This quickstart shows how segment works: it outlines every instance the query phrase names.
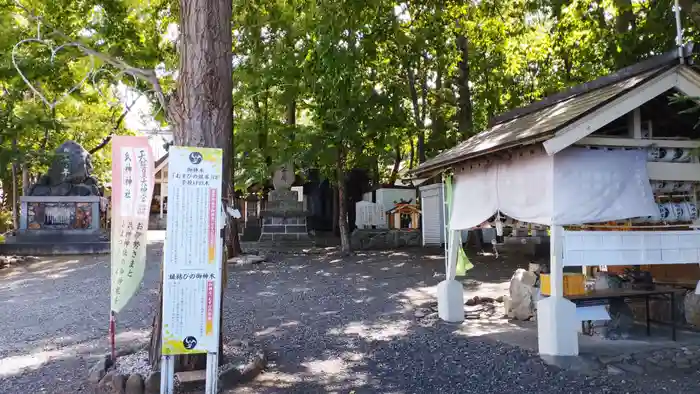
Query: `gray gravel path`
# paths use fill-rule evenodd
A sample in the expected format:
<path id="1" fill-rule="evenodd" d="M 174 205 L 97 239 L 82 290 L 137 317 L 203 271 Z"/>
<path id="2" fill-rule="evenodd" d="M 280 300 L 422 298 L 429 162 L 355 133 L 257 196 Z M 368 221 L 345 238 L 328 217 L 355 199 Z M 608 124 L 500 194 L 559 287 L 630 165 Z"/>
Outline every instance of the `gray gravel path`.
<path id="1" fill-rule="evenodd" d="M 446 324 L 417 322 L 413 315 L 413 308 L 434 299 L 434 285 L 441 280 L 442 259 L 421 253 L 375 253 L 343 258 L 331 255 L 286 258 L 255 266 L 233 267 L 230 271 L 225 307 L 226 342 L 242 339 L 263 345 L 272 352 L 273 360 L 267 372 L 247 386 L 230 390 L 227 394 L 306 393 L 561 393 L 698 393 L 698 375 L 665 375 L 653 378 L 631 377 L 590 378 L 562 371 L 544 364 L 532 354 L 512 347 L 459 335 L 456 327 Z M 85 393 L 86 370 L 91 358 L 107 352 L 108 258 L 90 258 L 79 261 L 46 261 L 0 271 L 0 393 Z M 149 263 L 143 289 L 119 319 L 120 344 L 127 345 L 146 342 L 157 285 L 160 242 L 149 245 Z M 503 275 L 485 279 L 484 287 L 498 287 Z"/>
<path id="2" fill-rule="evenodd" d="M 0 394 L 33 393 L 50 393 L 63 394 L 88 392 L 85 386 L 87 370 L 95 358 L 108 352 L 109 289 L 110 285 L 109 256 L 82 256 L 78 258 L 51 258 L 0 270 Z M 162 251 L 162 242 L 153 241 L 148 244 L 148 262 L 142 289 L 118 318 L 117 339 L 119 347 L 147 342 L 152 313 L 152 305 L 157 299 L 157 287 L 159 275 L 159 256 Z"/>
<path id="3" fill-rule="evenodd" d="M 253 337 L 273 352 L 274 361 L 269 370 L 249 386 L 230 390 L 229 394 L 264 393 L 466 393 L 697 393 L 700 386 L 699 375 L 664 375 L 660 377 L 587 377 L 546 365 L 534 354 L 506 345 L 459 335 L 458 327 L 444 323 L 422 324 L 415 319 L 412 309 L 433 299 L 434 286 L 442 279 L 437 273 L 444 269 L 440 257 L 426 255 L 422 250 L 415 253 L 376 253 L 341 259 L 334 257 L 301 257 L 255 266 L 242 267 L 232 270 L 229 296 L 225 313 L 230 336 Z M 492 275 L 482 287 L 495 287 L 513 271 L 509 268 L 502 274 Z"/>

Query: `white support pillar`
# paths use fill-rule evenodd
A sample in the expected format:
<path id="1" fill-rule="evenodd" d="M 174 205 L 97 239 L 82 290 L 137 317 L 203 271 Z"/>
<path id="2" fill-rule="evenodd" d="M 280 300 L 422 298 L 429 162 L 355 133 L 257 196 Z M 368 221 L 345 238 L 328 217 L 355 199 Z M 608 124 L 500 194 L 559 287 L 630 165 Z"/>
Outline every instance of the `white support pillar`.
<path id="1" fill-rule="evenodd" d="M 446 181 L 443 175 L 443 217 L 444 231 L 445 253 L 445 269 L 446 279 L 438 284 L 437 288 L 438 310 L 438 316 L 443 320 L 449 322 L 462 322 L 464 319 L 464 296 L 462 283 L 456 280 L 456 267 L 458 252 L 457 247 L 461 247 L 456 240 L 458 232 L 449 230 L 449 205 L 447 200 L 446 185 Z"/>
<path id="2" fill-rule="evenodd" d="M 632 112 L 628 114 L 628 132 L 630 137 L 634 139 L 643 139 L 642 130 L 642 125 L 641 112 L 640 108 L 635 108 Z"/>
<path id="3" fill-rule="evenodd" d="M 458 232 L 450 229 L 447 234 L 448 249 L 446 255 L 447 259 L 446 272 L 446 279 L 438 284 L 437 288 L 438 308 L 438 316 L 443 320 L 449 322 L 462 322 L 464 319 L 464 296 L 462 283 L 456 280 L 456 268 L 458 253 L 459 244 L 458 239 Z"/>
<path id="4" fill-rule="evenodd" d="M 538 341 L 540 356 L 577 356 L 579 351 L 578 344 L 578 331 L 579 321 L 576 315 L 576 308 L 575 304 L 563 297 L 564 284 L 563 279 L 563 227 L 556 225 L 552 225 L 550 239 L 550 280 L 551 296 L 538 301 L 537 306 Z"/>

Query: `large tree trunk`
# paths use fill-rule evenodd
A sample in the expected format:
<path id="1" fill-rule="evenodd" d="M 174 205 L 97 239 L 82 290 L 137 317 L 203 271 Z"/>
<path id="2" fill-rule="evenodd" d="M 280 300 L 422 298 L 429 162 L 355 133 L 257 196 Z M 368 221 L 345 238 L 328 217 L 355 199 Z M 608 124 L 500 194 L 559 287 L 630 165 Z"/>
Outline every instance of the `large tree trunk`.
<path id="1" fill-rule="evenodd" d="M 407 71 L 409 89 L 414 115 L 414 120 L 418 135 L 417 143 L 418 157 L 419 162 L 425 161 L 425 132 L 424 128 L 425 126 L 424 117 L 421 113 L 421 108 L 417 91 L 415 73 L 409 64 Z M 410 168 L 413 168 L 414 161 L 413 150 L 412 155 Z M 422 92 L 424 97 L 425 91 L 422 84 L 421 86 Z M 424 98 L 423 107 L 425 107 L 425 98 Z"/>
<path id="2" fill-rule="evenodd" d="M 470 72 L 469 63 L 469 52 L 468 41 L 465 35 L 461 34 L 457 36 L 456 42 L 460 54 L 460 59 L 458 63 L 457 87 L 459 92 L 458 103 L 458 123 L 459 139 L 464 140 L 470 137 L 473 132 L 473 119 L 471 97 L 471 93 L 469 85 Z"/>
<path id="3" fill-rule="evenodd" d="M 333 187 L 332 190 L 332 231 L 334 235 L 339 235 L 339 196 L 338 187 Z"/>
<path id="4" fill-rule="evenodd" d="M 397 143 L 395 147 L 395 159 L 394 163 L 389 179 L 389 184 L 393 185 L 395 184 L 398 177 L 398 173 L 402 159 L 401 144 L 402 143 L 398 142 Z"/>
<path id="5" fill-rule="evenodd" d="M 222 190 L 226 201 L 233 201 L 233 191 L 231 187 L 230 158 L 232 151 L 232 41 L 231 28 L 232 0 L 180 0 L 180 30 L 179 45 L 180 63 L 177 89 L 169 104 L 168 113 L 173 129 L 175 145 L 184 146 L 215 147 L 223 149 L 223 157 Z M 162 283 L 161 284 L 161 299 L 153 323 L 150 352 L 150 360 L 153 367 L 159 369 L 161 339 Z M 199 369 L 206 365 L 206 355 L 177 357 L 175 371 Z M 221 278 L 225 278 L 225 263 Z M 223 325 L 220 332 L 223 339 Z"/>
<path id="6" fill-rule="evenodd" d="M 344 147 L 341 146 L 338 151 L 338 165 L 337 169 L 338 189 L 338 223 L 340 235 L 341 247 L 341 253 L 348 255 L 351 251 L 350 246 L 349 229 L 347 213 L 347 197 L 345 187 L 345 154 Z"/>

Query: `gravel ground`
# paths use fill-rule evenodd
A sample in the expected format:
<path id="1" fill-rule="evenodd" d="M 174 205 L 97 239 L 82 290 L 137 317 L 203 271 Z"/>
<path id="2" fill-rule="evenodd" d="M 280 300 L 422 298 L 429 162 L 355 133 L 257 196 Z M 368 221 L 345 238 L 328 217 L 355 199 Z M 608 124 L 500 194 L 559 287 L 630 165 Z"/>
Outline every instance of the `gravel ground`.
<path id="1" fill-rule="evenodd" d="M 699 375 L 665 375 L 658 377 L 591 377 L 561 370 L 544 364 L 535 354 L 506 345 L 459 335 L 459 327 L 443 323 L 423 325 L 415 319 L 413 309 L 434 299 L 434 285 L 442 279 L 437 273 L 444 269 L 441 257 L 425 255 L 424 250 L 413 253 L 372 253 L 343 259 L 326 256 L 299 257 L 257 266 L 246 266 L 232 270 L 229 296 L 225 313 L 229 336 L 252 336 L 272 352 L 273 362 L 268 371 L 249 385 L 228 391 L 229 394 L 302 393 L 548 393 L 655 393 L 659 392 L 698 393 Z M 483 288 L 502 288 L 502 282 L 512 274 L 512 267 L 486 272 L 478 266 L 469 275 L 480 277 Z M 479 285 L 472 280 L 468 286 L 475 290 Z"/>
<path id="2" fill-rule="evenodd" d="M 697 393 L 700 382 L 696 374 L 653 377 L 586 377 L 545 365 L 533 354 L 505 345 L 459 335 L 458 327 L 441 323 L 425 323 L 415 320 L 413 308 L 434 300 L 434 286 L 439 280 L 443 266 L 441 257 L 414 251 L 410 253 L 368 253 L 342 259 L 334 255 L 278 258 L 268 263 L 230 268 L 224 316 L 227 343 L 244 340 L 263 345 L 271 352 L 272 360 L 267 372 L 247 386 L 229 390 L 227 394 L 306 393 L 560 393 L 654 393 L 658 392 Z M 80 262 L 46 261 L 0 271 L 0 393 L 86 393 L 85 378 L 91 357 L 107 352 L 108 258 L 82 258 Z M 129 345 L 146 341 L 157 287 L 160 243 L 149 245 L 149 261 L 144 288 L 119 319 L 120 344 Z M 498 287 L 510 269 L 484 279 L 483 288 Z M 478 263 L 471 276 L 480 276 Z"/>
<path id="3" fill-rule="evenodd" d="M 55 258 L 45 259 L 0 270 L 0 383 L 0 394 L 32 393 L 50 393 L 63 394 L 88 392 L 86 386 L 87 370 L 98 356 L 108 352 L 109 291 L 110 287 L 109 256 L 84 256 L 77 258 Z M 162 241 L 150 240 L 147 250 L 148 260 L 143 287 L 124 312 L 117 319 L 117 345 L 125 347 L 147 342 L 152 316 L 153 303 L 157 301 L 157 287 L 159 275 L 159 256 L 162 251 Z"/>

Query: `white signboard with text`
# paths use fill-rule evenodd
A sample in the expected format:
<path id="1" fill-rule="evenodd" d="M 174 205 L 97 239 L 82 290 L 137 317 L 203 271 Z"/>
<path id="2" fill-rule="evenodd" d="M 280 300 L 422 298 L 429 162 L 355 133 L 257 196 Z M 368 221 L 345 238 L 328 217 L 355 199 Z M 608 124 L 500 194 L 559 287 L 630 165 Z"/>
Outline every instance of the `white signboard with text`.
<path id="1" fill-rule="evenodd" d="M 220 234 L 223 219 L 221 214 L 222 182 L 222 149 L 172 146 L 169 151 L 168 188 L 168 212 L 164 259 L 162 355 L 169 355 L 218 352 L 222 259 L 222 240 Z"/>

